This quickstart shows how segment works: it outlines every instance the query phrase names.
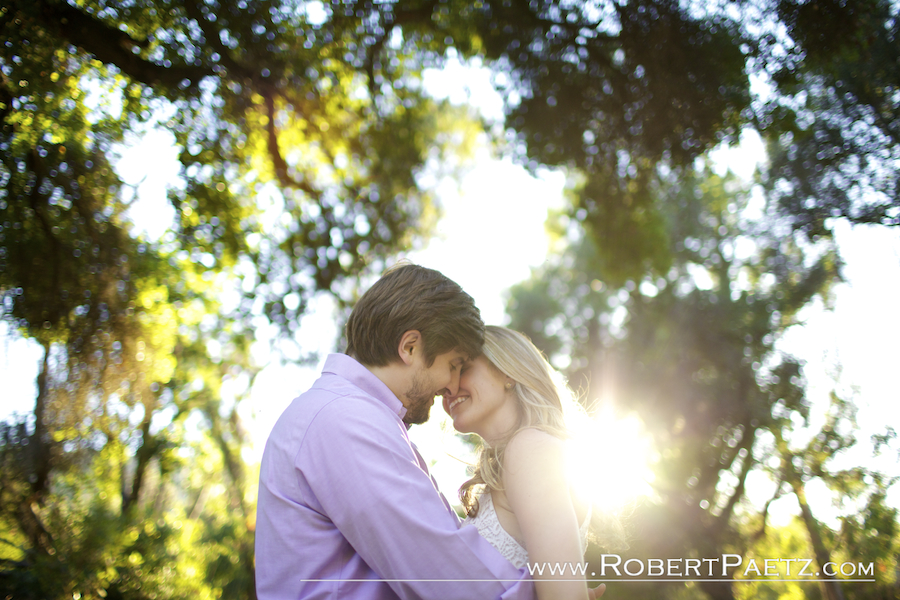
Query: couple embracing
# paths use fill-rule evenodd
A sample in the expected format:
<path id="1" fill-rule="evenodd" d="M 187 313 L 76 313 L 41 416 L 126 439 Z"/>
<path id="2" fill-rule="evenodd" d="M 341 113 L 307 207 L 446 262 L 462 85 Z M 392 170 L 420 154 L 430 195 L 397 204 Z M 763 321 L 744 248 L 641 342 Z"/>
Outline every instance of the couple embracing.
<path id="1" fill-rule="evenodd" d="M 436 600 L 547 599 L 585 600 L 600 596 L 604 586 L 590 591 L 584 579 L 571 574 L 531 578 L 526 563 L 580 564 L 583 556 L 591 508 L 572 493 L 564 465 L 563 404 L 568 394 L 554 384 L 552 368 L 526 337 L 502 327 L 485 327 L 471 297 L 440 272 L 406 263 L 387 272 L 357 303 L 346 325 L 347 353 L 328 356 L 320 379 L 285 410 L 268 439 L 261 465 L 256 536 L 257 591 L 259 599 L 432 599 Z M 437 395 L 459 432 L 478 434 L 485 442 L 473 478 L 464 485 L 460 495 L 468 515 L 462 523 L 430 475 L 426 463 L 406 435 L 409 425 L 426 422 Z"/>

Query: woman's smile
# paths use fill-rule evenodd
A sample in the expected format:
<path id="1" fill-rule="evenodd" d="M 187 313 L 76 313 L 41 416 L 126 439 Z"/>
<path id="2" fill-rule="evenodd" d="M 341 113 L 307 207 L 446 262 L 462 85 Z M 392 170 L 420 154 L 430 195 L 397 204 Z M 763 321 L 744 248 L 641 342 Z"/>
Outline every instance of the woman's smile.
<path id="1" fill-rule="evenodd" d="M 469 399 L 469 395 L 461 395 L 451 399 L 447 404 L 445 408 L 446 413 L 452 417 L 453 417 L 453 410 L 456 406 L 465 401 Z"/>

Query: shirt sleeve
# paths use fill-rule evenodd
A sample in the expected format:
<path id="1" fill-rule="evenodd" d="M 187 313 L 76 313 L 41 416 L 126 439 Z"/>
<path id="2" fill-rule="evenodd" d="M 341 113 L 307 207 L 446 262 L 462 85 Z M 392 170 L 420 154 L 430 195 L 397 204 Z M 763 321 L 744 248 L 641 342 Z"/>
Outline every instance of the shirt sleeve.
<path id="1" fill-rule="evenodd" d="M 449 513 L 427 473 L 420 468 L 401 422 L 386 409 L 359 399 L 344 397 L 323 407 L 308 430 L 295 462 L 301 487 L 312 495 L 311 504 L 318 505 L 360 556 L 403 599 L 469 600 L 473 598 L 534 599 L 533 583 L 525 569 L 518 570 L 476 532 L 474 527 L 460 527 L 455 516 Z"/>

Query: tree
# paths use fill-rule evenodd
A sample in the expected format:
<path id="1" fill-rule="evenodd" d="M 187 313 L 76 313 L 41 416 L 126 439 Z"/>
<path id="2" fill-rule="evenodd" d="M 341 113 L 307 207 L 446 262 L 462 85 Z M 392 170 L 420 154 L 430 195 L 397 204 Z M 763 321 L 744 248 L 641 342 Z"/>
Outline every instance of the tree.
<path id="1" fill-rule="evenodd" d="M 791 1 L 689 5 L 664 0 L 572 3 L 518 0 L 478 2 L 331 3 L 335 22 L 349 23 L 363 41 L 357 61 L 375 66 L 385 40 L 400 32 L 416 49 L 438 52 L 451 43 L 465 56 L 483 56 L 504 70 L 497 83 L 507 96 L 507 136 L 520 160 L 530 166 L 553 165 L 575 172 L 584 181 L 575 197 L 597 233 L 598 252 L 608 257 L 607 277 L 637 278 L 648 269 L 663 275 L 670 265 L 663 215 L 674 208 L 650 189 L 657 166 L 682 167 L 722 141 L 734 141 L 743 127 L 755 128 L 769 144 L 770 167 L 765 174 L 767 194 L 792 227 L 813 237 L 829 234 L 832 218 L 891 226 L 900 223 L 894 171 L 897 163 L 897 24 L 888 1 L 804 3 Z M 750 78 L 763 83 L 751 93 Z"/>
<path id="2" fill-rule="evenodd" d="M 770 429 L 775 438 L 776 449 L 781 459 L 780 479 L 779 484 L 783 481 L 791 489 L 799 504 L 802 522 L 809 537 L 819 571 L 825 573 L 822 578 L 828 581 L 821 581 L 822 595 L 827 600 L 844 600 L 844 595 L 834 576 L 827 575 L 824 570 L 827 563 L 831 562 L 831 553 L 825 544 L 822 534 L 822 527 L 813 514 L 806 496 L 806 484 L 801 470 L 798 470 L 798 464 L 809 459 L 816 464 L 815 470 L 821 472 L 824 451 L 829 454 L 851 443 L 835 431 L 835 417 L 823 427 L 822 432 L 810 446 L 802 454 L 792 451 L 784 436 L 782 420 L 781 427 L 774 426 Z M 833 396 L 833 402 L 839 399 Z"/>
<path id="3" fill-rule="evenodd" d="M 835 468 L 831 466 L 835 458 L 858 444 L 855 404 L 833 392 L 821 427 L 805 444 L 794 439 L 810 427 L 813 415 L 805 396 L 802 379 L 795 375 L 791 379 L 773 378 L 770 384 L 781 399 L 789 399 L 780 408 L 792 406 L 793 410 L 781 410 L 769 429 L 772 439 L 770 451 L 776 465 L 771 476 L 777 483 L 776 498 L 781 495 L 783 487 L 787 487 L 797 499 L 800 510 L 800 519 L 822 577 L 822 597 L 832 599 L 878 597 L 879 591 L 892 585 L 886 569 L 896 560 L 894 545 L 897 529 L 897 511 L 885 505 L 887 490 L 897 480 L 878 471 L 862 466 Z M 808 484 L 816 480 L 825 484 L 834 496 L 834 504 L 849 512 L 840 518 L 841 529 L 835 533 L 815 518 L 807 497 Z M 827 562 L 840 563 L 841 559 L 856 564 L 871 564 L 877 567 L 876 583 L 863 592 L 855 586 L 839 586 L 840 579 L 828 574 L 824 567 Z M 875 435 L 876 453 L 891 439 L 892 433 L 889 428 L 887 435 Z M 766 515 L 764 511 L 757 538 L 766 530 Z"/>
<path id="4" fill-rule="evenodd" d="M 785 39 L 767 38 L 761 46 L 759 60 L 762 71 L 770 76 L 776 87 L 772 96 L 759 111 L 758 126 L 769 142 L 770 165 L 765 180 L 768 192 L 794 228 L 814 237 L 829 234 L 832 220 L 842 218 L 854 223 L 872 223 L 890 226 L 900 225 L 900 200 L 895 173 L 900 159 L 900 98 L 895 94 L 900 81 L 896 9 L 889 1 L 877 0 L 850 3 L 832 2 L 803 3 L 787 0 L 775 3 L 779 19 L 785 26 Z"/>
<path id="5" fill-rule="evenodd" d="M 271 2 L 231 5 L 213 14 L 206 5 L 69 3 L 5 2 L 0 9 L 4 43 L 0 55 L 0 149 L 0 293 L 3 318 L 45 348 L 34 412 L 4 426 L 0 450 L 4 487 L 0 500 L 0 525 L 5 545 L 0 582 L 15 597 L 201 597 L 225 590 L 231 595 L 253 597 L 251 475 L 240 454 L 245 441 L 235 403 L 227 403 L 220 390 L 223 379 L 243 380 L 245 391 L 256 369 L 249 357 L 255 322 L 262 315 L 291 334 L 312 293 L 335 290 L 373 263 L 408 245 L 429 224 L 430 198 L 416 185 L 416 172 L 459 141 L 450 131 L 464 112 L 442 111 L 399 75 L 406 70 L 386 64 L 378 99 L 368 94 L 364 70 L 342 60 L 355 42 L 310 21 L 307 12 L 285 12 Z M 161 118 L 182 150 L 183 186 L 169 191 L 178 220 L 160 241 L 141 238 L 127 211 L 134 195 L 117 177 L 112 158 L 127 136 L 153 126 Z M 194 543 L 207 550 L 185 564 L 175 558 Z M 265 220 L 268 201 L 285 213 L 273 222 Z"/>
<path id="6" fill-rule="evenodd" d="M 506 84 L 508 136 L 519 159 L 532 168 L 542 165 L 564 168 L 580 181 L 574 206 L 585 211 L 585 225 L 593 229 L 598 252 L 607 260 L 606 276 L 618 284 L 651 268 L 662 275 L 671 261 L 662 223 L 670 206 L 652 188 L 654 171 L 659 164 L 683 167 L 723 140 L 734 139 L 749 115 L 750 96 L 743 35 L 737 22 L 725 14 L 672 1 L 598 2 L 570 3 L 523 1 L 478 3 L 466 16 L 467 29 L 461 30 L 451 15 L 466 13 L 451 3 L 439 9 L 436 28 L 454 41 L 467 35 L 474 37 L 473 50 L 502 65 L 510 75 Z"/>
<path id="7" fill-rule="evenodd" d="M 765 305 L 790 314 L 832 271 L 800 269 L 802 248 L 766 240 L 758 262 L 748 266 L 721 249 L 713 229 L 695 232 L 670 217 L 690 203 L 672 189 L 691 190 L 690 167 L 709 148 L 754 123 L 785 156 L 774 153 L 768 187 L 801 230 L 816 234 L 828 228 L 820 210 L 845 190 L 839 177 L 806 178 L 811 141 L 836 130 L 845 140 L 830 173 L 859 164 L 875 149 L 884 156 L 863 166 L 876 176 L 893 159 L 894 72 L 876 66 L 892 56 L 895 25 L 881 2 L 866 3 L 863 9 L 828 4 L 828 15 L 853 18 L 853 36 L 887 23 L 865 44 L 869 80 L 885 84 L 868 94 L 867 79 L 845 78 L 842 70 L 854 60 L 847 36 L 819 46 L 821 29 L 835 19 L 783 1 L 778 14 L 794 44 L 784 61 L 735 17 L 734 7 L 701 7 L 665 0 L 573 3 L 529 0 L 370 2 L 283 2 L 275 0 L 221 0 L 216 2 L 5 0 L 0 10 L 0 284 L 0 316 L 45 348 L 34 412 L 3 430 L 3 474 L 16 483 L 2 490 L 2 527 L 12 541 L 3 576 L 20 595 L 135 594 L 139 583 L 167 596 L 180 594 L 129 561 L 132 555 L 165 562 L 169 540 L 197 540 L 180 528 L 147 527 L 173 510 L 194 514 L 207 487 L 194 483 L 185 456 L 216 455 L 232 520 L 208 520 L 197 535 L 224 553 L 221 535 L 234 535 L 243 570 L 231 580 L 252 591 L 247 545 L 252 525 L 239 419 L 219 390 L 223 377 L 252 381 L 248 344 L 259 323 L 273 323 L 290 339 L 313 294 L 335 293 L 343 310 L 352 302 L 356 280 L 428 232 L 436 211 L 430 192 L 418 184 L 421 171 L 453 164 L 478 130 L 475 118 L 428 98 L 417 75 L 453 49 L 464 57 L 483 57 L 506 73 L 509 146 L 526 164 L 562 166 L 573 174 L 573 215 L 592 243 L 584 278 L 559 264 L 560 288 L 579 280 L 572 297 L 589 300 L 561 348 L 577 347 L 583 324 L 590 338 L 581 356 L 591 367 L 615 336 L 603 321 L 606 301 L 626 282 L 671 280 L 651 303 L 629 293 L 619 300 L 648 318 L 698 320 L 685 295 L 668 287 L 687 282 L 685 248 L 711 252 L 718 289 L 696 291 L 690 299 L 716 306 L 721 318 L 748 318 L 761 333 Z M 176 222 L 161 240 L 142 239 L 128 216 L 135 195 L 116 175 L 114 156 L 121 143 L 154 127 L 168 130 L 180 152 L 181 184 L 168 191 Z M 733 300 L 733 268 L 758 274 L 769 268 L 791 296 L 773 299 L 761 274 L 762 299 Z M 752 103 L 748 75 L 773 66 L 779 97 L 765 108 Z M 196 562 L 204 578 L 183 577 L 192 594 L 224 586 L 217 560 Z M 809 108 L 789 103 L 793 82 L 815 82 L 810 107 L 824 107 L 827 117 L 808 128 Z M 723 358 L 750 347 L 750 357 L 765 355 L 768 342 L 737 340 Z M 895 209 L 879 199 L 862 212 L 890 225 Z M 785 194 L 783 182 L 799 177 L 817 187 L 811 193 Z M 846 116 L 872 118 L 862 137 L 847 127 Z M 202 416 L 203 442 L 187 438 L 192 415 Z M 572 301 L 546 311 L 564 325 Z M 108 496 L 85 501 L 78 481 Z M 851 95 L 830 93 L 838 77 L 849 82 Z M 689 208 L 709 220 L 726 213 Z M 108 536 L 111 521 L 128 536 Z M 697 339 L 698 355 L 707 351 L 707 340 Z M 739 420 L 722 425 L 733 434 Z"/>
<path id="8" fill-rule="evenodd" d="M 738 546 L 736 511 L 743 499 L 747 477 L 761 459 L 760 432 L 771 428 L 783 398 L 767 382 L 767 375 L 789 381 L 799 366 L 776 353 L 775 343 L 809 299 L 825 293 L 838 274 L 833 249 L 819 247 L 816 260 L 791 235 L 784 236 L 767 220 L 755 221 L 745 216 L 748 197 L 735 183 L 703 171 L 660 174 L 652 188 L 678 208 L 667 215 L 666 227 L 674 262 L 666 277 L 627 282 L 621 289 L 607 289 L 603 257 L 596 253 L 591 230 L 582 227 L 576 211 L 566 230 L 576 243 L 560 252 L 553 265 L 535 272 L 531 281 L 512 289 L 510 301 L 511 326 L 531 336 L 554 357 L 571 356 L 567 370 L 574 385 L 588 391 L 588 401 L 614 402 L 617 412 L 634 411 L 643 420 L 656 446 L 654 491 L 659 500 L 641 507 L 632 521 L 643 524 L 632 549 L 636 556 L 653 557 L 718 556 Z M 728 584 L 710 581 L 698 585 L 711 598 L 733 598 Z M 645 597 L 663 597 L 664 593 L 648 585 Z"/>

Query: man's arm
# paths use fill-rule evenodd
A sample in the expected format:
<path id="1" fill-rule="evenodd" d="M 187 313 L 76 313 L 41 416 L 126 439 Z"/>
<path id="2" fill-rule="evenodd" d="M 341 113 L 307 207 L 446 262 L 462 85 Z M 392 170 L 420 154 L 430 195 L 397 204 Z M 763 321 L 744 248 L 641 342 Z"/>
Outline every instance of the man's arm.
<path id="1" fill-rule="evenodd" d="M 477 598 L 534 599 L 533 585 L 527 573 L 516 569 L 471 527 L 460 529 L 454 516 L 448 512 L 427 474 L 418 465 L 401 423 L 387 411 L 362 400 L 342 397 L 322 409 L 308 430 L 294 466 L 322 510 L 370 567 L 403 599 L 430 598 L 448 600 Z"/>

